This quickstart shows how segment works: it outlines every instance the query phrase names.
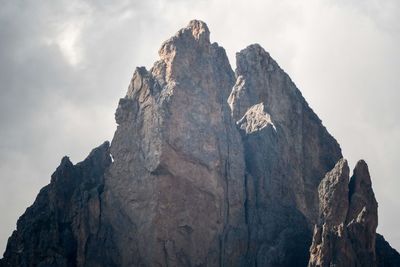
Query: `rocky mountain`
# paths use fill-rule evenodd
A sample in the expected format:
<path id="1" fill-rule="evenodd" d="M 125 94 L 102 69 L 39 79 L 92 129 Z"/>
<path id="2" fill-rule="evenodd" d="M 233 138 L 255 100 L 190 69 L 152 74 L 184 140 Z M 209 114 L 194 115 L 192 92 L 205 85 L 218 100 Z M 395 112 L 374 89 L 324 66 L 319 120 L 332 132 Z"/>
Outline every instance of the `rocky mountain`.
<path id="1" fill-rule="evenodd" d="M 251 45 L 236 54 L 236 72 L 232 70 L 224 49 L 217 44 L 210 42 L 210 33 L 206 24 L 200 21 L 193 21 L 163 44 L 159 51 L 160 58 L 149 71 L 144 66 L 136 69 L 125 97 L 120 100 L 115 116 L 118 126 L 111 144 L 106 142 L 92 151 L 85 161 L 74 165 L 65 157 L 53 175 L 50 184 L 42 189 L 34 203 L 18 220 L 17 230 L 10 236 L 1 266 L 259 266 L 399 266 L 400 256 L 377 232 L 377 206 L 367 166 L 363 160 L 358 163 L 351 178 L 349 168 L 338 143 L 328 132 L 289 77 L 260 45 Z"/>

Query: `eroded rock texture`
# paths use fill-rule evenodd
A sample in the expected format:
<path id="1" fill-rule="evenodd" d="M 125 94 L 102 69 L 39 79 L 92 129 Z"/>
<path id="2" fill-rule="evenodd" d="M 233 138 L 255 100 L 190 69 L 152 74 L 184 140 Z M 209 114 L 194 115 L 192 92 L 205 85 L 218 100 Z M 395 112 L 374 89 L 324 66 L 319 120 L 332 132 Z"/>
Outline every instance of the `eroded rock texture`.
<path id="1" fill-rule="evenodd" d="M 370 176 L 367 165 L 364 161 L 359 161 L 354 169 L 354 173 L 349 182 L 349 170 L 346 161 L 340 160 L 336 165 L 334 169 L 328 173 L 322 181 L 319 187 L 320 209 L 320 221 L 315 227 L 314 232 L 313 243 L 310 250 L 311 254 L 310 259 L 309 266 L 377 266 L 375 245 L 376 229 L 378 221 L 377 212 L 377 203 L 372 189 Z"/>
<path id="2" fill-rule="evenodd" d="M 246 165 L 246 189 L 247 193 L 246 212 L 249 235 L 248 264 L 260 266 L 285 266 L 306 265 L 308 261 L 308 251 L 311 243 L 312 227 L 318 219 L 318 201 L 317 188 L 320 181 L 342 156 L 340 148 L 336 141 L 326 130 L 319 119 L 308 105 L 295 85 L 286 74 L 262 47 L 256 44 L 248 47 L 237 54 L 236 82 L 228 100 L 232 110 L 232 116 L 237 123 L 242 135 Z"/>
<path id="3" fill-rule="evenodd" d="M 17 229 L 10 239 L 0 266 L 305 266 L 328 266 L 332 263 L 338 266 L 393 266 L 400 257 L 379 235 L 375 243 L 375 231 L 377 224 L 377 208 L 366 164 L 359 162 L 349 185 L 349 171 L 338 144 L 308 105 L 293 82 L 264 49 L 257 45 L 251 45 L 237 54 L 237 70 L 233 73 L 223 47 L 210 42 L 210 33 L 206 24 L 200 21 L 191 21 L 188 25 L 164 43 L 159 51 L 160 58 L 149 71 L 143 67 L 136 69 L 125 97 L 120 100 L 115 116 L 118 126 L 110 147 L 106 143 L 94 151 L 85 161 L 74 166 L 66 157 L 53 176 L 51 183 L 42 190 L 35 202 L 18 221 Z"/>
<path id="4" fill-rule="evenodd" d="M 224 50 L 215 43 L 210 44 L 208 27 L 200 21 L 192 21 L 189 25 L 163 44 L 159 52 L 161 59 L 148 71 L 142 67 L 136 70 L 125 98 L 121 100 L 116 113 L 118 127 L 111 146 L 114 162 L 106 179 L 106 198 L 108 205 L 107 224 L 125 226 L 113 228 L 117 241 L 117 258 L 123 266 L 139 265 L 154 266 L 199 266 L 238 265 L 244 261 L 247 238 L 244 208 L 244 162 L 241 138 L 231 118 L 229 107 L 226 101 L 234 82 L 234 76 Z"/>
<path id="5" fill-rule="evenodd" d="M 43 188 L 38 195 L 33 205 L 27 209 L 23 216 L 18 220 L 17 229 L 10 238 L 3 258 L 0 262 L 0 266 L 7 266 L 11 267 L 18 266 L 85 266 L 87 259 L 93 256 L 98 248 L 96 240 L 100 230 L 101 212 L 102 205 L 100 196 L 104 187 L 104 172 L 111 162 L 109 150 L 109 143 L 105 142 L 104 144 L 93 150 L 83 162 L 73 165 L 68 157 L 64 157 L 56 171 L 52 175 L 50 184 Z"/>

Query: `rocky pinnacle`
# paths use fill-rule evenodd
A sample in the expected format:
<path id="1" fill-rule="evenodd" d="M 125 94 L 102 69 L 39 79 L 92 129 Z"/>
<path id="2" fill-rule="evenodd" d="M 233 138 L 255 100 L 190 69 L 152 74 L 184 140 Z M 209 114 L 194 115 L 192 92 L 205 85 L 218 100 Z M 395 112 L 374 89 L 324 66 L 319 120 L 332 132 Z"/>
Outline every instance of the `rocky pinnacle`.
<path id="1" fill-rule="evenodd" d="M 268 53 L 258 44 L 251 45 L 236 54 L 236 71 L 232 70 L 225 51 L 220 45 L 210 42 L 210 32 L 205 22 L 194 20 L 161 45 L 158 59 L 150 70 L 143 67 L 136 68 L 125 96 L 119 102 L 114 116 L 118 126 L 111 144 L 107 142 L 92 151 L 85 161 L 74 165 L 66 156 L 52 176 L 50 184 L 42 189 L 34 203 L 18 220 L 17 229 L 10 238 L 0 266 L 42 267 L 59 266 L 254 266 L 398 266 L 400 256 L 376 231 L 378 221 L 377 206 L 367 165 L 363 160 L 358 163 L 350 180 L 348 163 L 343 158 L 339 144 L 329 133 L 290 78 Z"/>

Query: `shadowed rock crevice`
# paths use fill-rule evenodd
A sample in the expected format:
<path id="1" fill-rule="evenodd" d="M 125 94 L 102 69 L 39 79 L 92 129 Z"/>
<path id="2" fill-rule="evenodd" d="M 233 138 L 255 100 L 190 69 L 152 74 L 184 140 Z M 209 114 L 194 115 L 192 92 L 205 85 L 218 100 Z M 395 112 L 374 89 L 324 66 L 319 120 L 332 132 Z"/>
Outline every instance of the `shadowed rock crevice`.
<path id="1" fill-rule="evenodd" d="M 0 266 L 194 266 L 328 266 L 332 263 L 345 266 L 395 266 L 400 257 L 379 234 L 376 239 L 377 207 L 365 161 L 357 164 L 349 185 L 349 170 L 338 143 L 328 132 L 289 77 L 260 45 L 252 45 L 237 53 L 237 70 L 233 71 L 223 48 L 210 40 L 210 32 L 205 22 L 194 20 L 161 45 L 159 58 L 149 70 L 144 67 L 136 68 L 125 96 L 119 102 L 115 115 L 117 128 L 110 147 L 107 142 L 95 150 L 81 163 L 74 165 L 65 157 L 52 177 L 50 184 L 42 189 L 34 203 L 18 221 L 17 229 L 10 238 Z"/>

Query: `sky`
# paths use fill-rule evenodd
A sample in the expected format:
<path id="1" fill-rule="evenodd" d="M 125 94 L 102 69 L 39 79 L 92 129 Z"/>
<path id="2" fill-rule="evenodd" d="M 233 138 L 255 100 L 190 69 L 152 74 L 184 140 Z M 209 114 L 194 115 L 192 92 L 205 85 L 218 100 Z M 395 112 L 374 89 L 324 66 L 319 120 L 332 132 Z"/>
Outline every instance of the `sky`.
<path id="1" fill-rule="evenodd" d="M 359 159 L 365 159 L 369 166 L 375 194 L 379 204 L 379 231 L 396 249 L 400 251 L 400 213 L 400 178 L 398 173 L 400 144 L 400 78 L 400 0 L 307 0 L 303 1 L 251 0 L 241 1 L 219 0 L 134 0 L 130 1 L 84 0 L 41 0 L 37 1 L 19 0 L 0 0 L 0 141 L 0 245 L 0 255 L 4 251 L 7 239 L 15 228 L 17 219 L 34 200 L 41 187 L 49 183 L 51 175 L 65 154 L 75 163 L 83 160 L 91 149 L 112 138 L 116 128 L 114 113 L 119 99 L 125 95 L 131 77 L 136 66 L 150 67 L 158 58 L 158 50 L 162 42 L 187 25 L 191 19 L 201 19 L 207 23 L 211 32 L 211 40 L 217 42 L 225 48 L 233 68 L 235 67 L 235 53 L 253 42 L 262 45 L 290 76 L 329 131 L 338 141 L 352 169 Z"/>

